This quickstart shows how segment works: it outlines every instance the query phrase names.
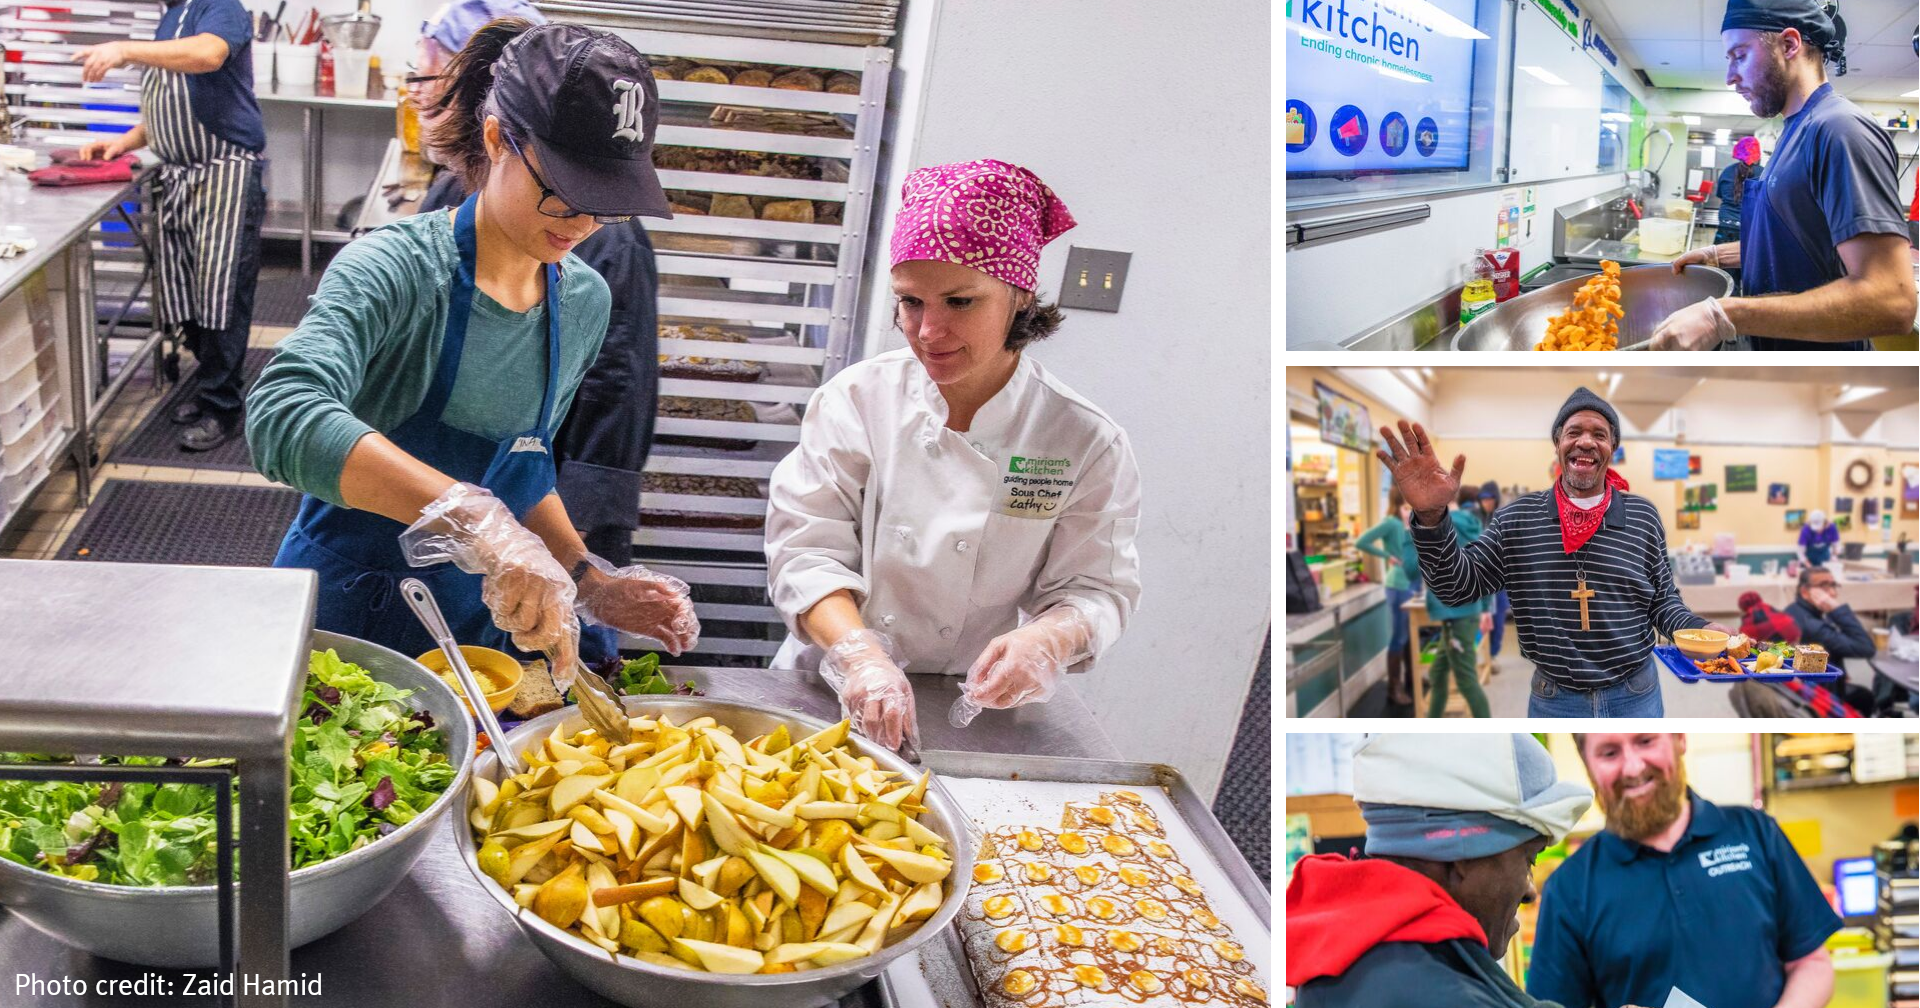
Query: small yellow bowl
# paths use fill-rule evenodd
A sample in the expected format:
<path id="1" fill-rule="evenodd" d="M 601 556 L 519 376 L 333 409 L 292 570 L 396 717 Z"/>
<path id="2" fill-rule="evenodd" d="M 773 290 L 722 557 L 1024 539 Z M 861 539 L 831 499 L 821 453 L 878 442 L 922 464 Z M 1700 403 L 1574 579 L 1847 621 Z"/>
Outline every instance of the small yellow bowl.
<path id="1" fill-rule="evenodd" d="M 523 668 L 515 658 L 499 650 L 473 645 L 461 645 L 461 651 L 469 667 L 487 691 L 485 698 L 491 710 L 497 713 L 505 708 L 513 701 L 523 676 Z M 442 651 L 437 649 L 418 656 L 417 661 L 445 681 L 473 712 L 465 694 Z"/>
<path id="2" fill-rule="evenodd" d="M 1689 658 L 1696 660 L 1705 660 L 1717 657 L 1725 652 L 1730 636 L 1726 632 L 1703 629 L 1690 629 L 1675 632 L 1673 637 L 1676 648 Z"/>

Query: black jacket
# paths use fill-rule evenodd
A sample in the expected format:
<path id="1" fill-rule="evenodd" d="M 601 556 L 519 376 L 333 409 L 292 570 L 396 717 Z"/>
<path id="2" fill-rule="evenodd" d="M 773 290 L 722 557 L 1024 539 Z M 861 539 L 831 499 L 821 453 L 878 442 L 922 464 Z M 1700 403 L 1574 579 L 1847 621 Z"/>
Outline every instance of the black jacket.
<path id="1" fill-rule="evenodd" d="M 1818 644 L 1829 653 L 1829 666 L 1845 671 L 1842 658 L 1871 658 L 1876 650 L 1872 634 L 1860 622 L 1849 606 L 1843 604 L 1824 615 L 1803 599 L 1797 599 L 1784 610 L 1800 629 L 1803 642 Z"/>
<path id="2" fill-rule="evenodd" d="M 1295 1008 L 1560 1008 L 1557 1003 L 1535 1000 L 1511 980 L 1482 943 L 1466 938 L 1436 943 L 1390 942 L 1375 946 L 1339 976 L 1313 979 L 1296 989 Z"/>
<path id="3" fill-rule="evenodd" d="M 659 386 L 657 319 L 658 272 L 654 251 L 638 217 L 625 224 L 605 226 L 575 249 L 577 254 L 607 281 L 613 298 L 608 330 L 600 353 L 586 374 L 555 440 L 559 493 L 588 548 L 617 567 L 632 563 L 632 534 L 638 523 L 642 471 L 653 442 Z M 430 186 L 418 212 L 445 209 L 462 203 L 467 195 L 452 172 L 442 171 Z"/>

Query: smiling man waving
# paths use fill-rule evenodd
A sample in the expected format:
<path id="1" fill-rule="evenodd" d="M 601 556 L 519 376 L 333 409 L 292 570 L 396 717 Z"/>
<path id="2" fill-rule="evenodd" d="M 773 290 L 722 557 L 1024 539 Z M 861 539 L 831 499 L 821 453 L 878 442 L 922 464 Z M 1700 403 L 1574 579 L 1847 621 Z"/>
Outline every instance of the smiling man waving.
<path id="1" fill-rule="evenodd" d="M 1524 495 L 1496 512 L 1480 538 L 1462 547 L 1444 511 L 1458 491 L 1466 457 L 1457 456 L 1450 472 L 1442 468 L 1424 429 L 1401 421 L 1399 438 L 1382 427 L 1386 450 L 1377 453 L 1415 513 L 1410 529 L 1429 588 L 1443 602 L 1455 606 L 1506 589 L 1522 654 L 1537 665 L 1527 714 L 1533 717 L 1662 716 L 1653 634 L 1704 627 L 1723 629 L 1689 612 L 1675 589 L 1660 515 L 1647 499 L 1626 493 L 1626 481 L 1608 468 L 1619 439 L 1619 419 L 1612 407 L 1584 387 L 1576 390 L 1559 410 L 1550 430 L 1561 475 L 1552 489 Z"/>

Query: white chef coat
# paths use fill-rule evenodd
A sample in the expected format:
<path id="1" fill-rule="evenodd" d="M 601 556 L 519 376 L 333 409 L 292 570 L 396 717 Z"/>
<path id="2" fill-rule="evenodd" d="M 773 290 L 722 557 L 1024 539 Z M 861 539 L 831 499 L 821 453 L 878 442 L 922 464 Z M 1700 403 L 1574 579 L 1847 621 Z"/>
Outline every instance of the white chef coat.
<path id="1" fill-rule="evenodd" d="M 1096 656 L 1118 638 L 1137 603 L 1140 586 L 1135 545 L 1139 510 L 1138 470 L 1125 431 L 1024 354 L 1007 385 L 977 412 L 967 433 L 947 429 L 947 403 L 909 348 L 850 365 L 814 394 L 805 417 L 799 446 L 781 461 L 772 476 L 766 543 L 772 599 L 791 630 L 773 666 L 815 670 L 823 653 L 798 627 L 799 616 L 836 590 L 852 590 L 866 625 L 893 637 L 897 657 L 913 672 L 963 676 L 992 640 L 1067 598 L 1081 600 L 1093 620 L 1092 654 Z"/>

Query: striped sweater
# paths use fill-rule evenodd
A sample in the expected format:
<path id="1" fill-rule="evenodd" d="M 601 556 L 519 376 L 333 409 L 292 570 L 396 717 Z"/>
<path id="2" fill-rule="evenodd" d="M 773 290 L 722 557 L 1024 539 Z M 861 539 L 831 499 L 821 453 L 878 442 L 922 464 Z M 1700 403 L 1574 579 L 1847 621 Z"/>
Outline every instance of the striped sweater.
<path id="1" fill-rule="evenodd" d="M 1590 631 L 1581 631 L 1580 604 L 1571 595 L 1577 584 L 1575 557 L 1564 552 L 1557 508 L 1552 489 L 1521 496 L 1496 512 L 1482 537 L 1462 547 L 1450 521 L 1425 529 L 1416 521 L 1409 525 L 1427 587 L 1448 604 L 1465 604 L 1505 588 L 1523 654 L 1552 682 L 1576 690 L 1597 690 L 1622 683 L 1644 665 L 1654 644 L 1654 629 L 1669 636 L 1676 630 L 1703 627 L 1709 622 L 1688 611 L 1675 588 L 1660 515 L 1647 499 L 1615 490 L 1602 525 L 1578 553 L 1589 589 L 1597 593 L 1588 600 Z"/>

